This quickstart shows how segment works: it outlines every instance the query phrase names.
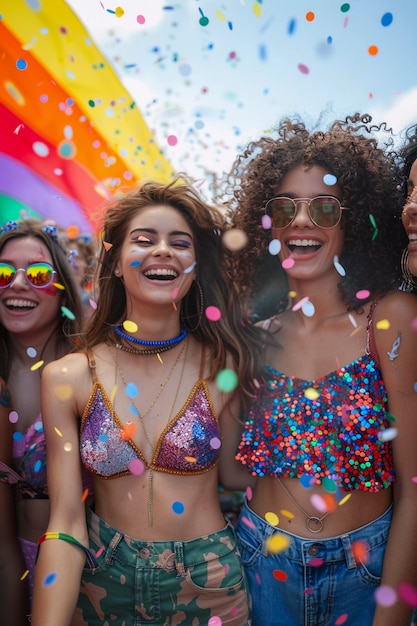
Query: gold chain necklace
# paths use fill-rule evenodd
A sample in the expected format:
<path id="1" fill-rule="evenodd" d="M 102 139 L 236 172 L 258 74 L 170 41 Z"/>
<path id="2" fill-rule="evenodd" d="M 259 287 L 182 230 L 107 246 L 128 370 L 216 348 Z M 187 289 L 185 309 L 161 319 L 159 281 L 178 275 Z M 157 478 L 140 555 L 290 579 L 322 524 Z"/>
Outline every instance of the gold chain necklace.
<path id="1" fill-rule="evenodd" d="M 151 464 L 155 448 L 150 436 L 146 427 L 145 419 L 155 405 L 172 375 L 182 355 L 186 349 L 188 344 L 188 336 L 185 341 L 178 355 L 165 380 L 161 385 L 160 389 L 148 408 L 142 415 L 138 409 L 132 398 L 128 396 L 131 403 L 142 425 L 143 431 L 151 449 Z M 151 527 L 153 524 L 153 470 L 149 463 L 145 460 L 149 470 L 148 514 L 148 522 Z M 180 376 L 174 400 L 172 404 L 167 423 L 169 423 L 177 400 L 183 377 L 186 359 L 186 354 L 185 352 Z M 113 358 L 118 372 L 126 389 L 127 383 L 123 372 L 117 360 L 115 352 L 113 352 Z"/>
<path id="2" fill-rule="evenodd" d="M 287 488 L 283 483 L 281 479 L 278 476 L 278 481 L 283 489 L 287 494 L 300 511 L 305 515 L 306 519 L 306 526 L 308 530 L 312 533 L 319 533 L 323 531 L 324 525 L 324 520 L 330 511 L 326 511 L 321 517 L 313 516 L 309 515 L 304 509 L 297 501 Z"/>

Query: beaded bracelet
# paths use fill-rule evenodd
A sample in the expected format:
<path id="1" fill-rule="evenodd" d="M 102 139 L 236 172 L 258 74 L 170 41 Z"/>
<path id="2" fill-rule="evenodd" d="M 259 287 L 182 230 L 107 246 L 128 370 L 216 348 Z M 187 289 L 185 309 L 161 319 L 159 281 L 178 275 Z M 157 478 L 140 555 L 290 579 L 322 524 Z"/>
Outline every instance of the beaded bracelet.
<path id="1" fill-rule="evenodd" d="M 39 538 L 38 543 L 38 548 L 36 557 L 36 561 L 38 557 L 40 545 L 46 540 L 53 539 L 57 539 L 62 540 L 75 545 L 80 548 L 84 551 L 86 555 L 87 561 L 91 569 L 95 569 L 98 567 L 98 563 L 93 553 L 74 537 L 65 533 L 50 531 L 45 533 Z"/>

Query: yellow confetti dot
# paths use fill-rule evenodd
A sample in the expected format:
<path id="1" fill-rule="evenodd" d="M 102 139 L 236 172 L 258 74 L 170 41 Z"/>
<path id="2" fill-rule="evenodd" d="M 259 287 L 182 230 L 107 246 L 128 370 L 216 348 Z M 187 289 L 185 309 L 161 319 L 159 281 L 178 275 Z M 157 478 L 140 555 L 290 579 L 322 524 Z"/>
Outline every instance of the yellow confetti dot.
<path id="1" fill-rule="evenodd" d="M 26 570 L 22 575 L 20 579 L 20 580 L 24 580 L 28 575 L 29 574 L 29 570 Z"/>
<path id="2" fill-rule="evenodd" d="M 314 400 L 318 398 L 320 394 L 319 394 L 318 390 L 315 389 L 310 387 L 311 388 L 307 388 L 304 393 L 305 397 L 311 400 Z"/>
<path id="3" fill-rule="evenodd" d="M 116 7 L 115 10 L 115 16 L 119 18 L 123 16 L 124 14 L 125 13 L 123 8 L 121 7 Z"/>
<path id="4" fill-rule="evenodd" d="M 290 298 L 294 299 L 297 295 L 297 292 L 292 290 L 288 292 L 288 294 Z"/>
<path id="5" fill-rule="evenodd" d="M 33 371 L 35 371 L 39 369 L 43 366 L 44 362 L 44 360 L 41 360 L 31 366 L 30 370 Z"/>
<path id="6" fill-rule="evenodd" d="M 198 460 L 194 457 L 190 456 L 185 456 L 184 458 L 187 462 L 194 463 Z"/>
<path id="7" fill-rule="evenodd" d="M 278 532 L 269 538 L 266 542 L 266 547 L 268 552 L 273 553 L 278 553 L 282 552 L 287 549 L 291 541 L 289 537 Z"/>
<path id="8" fill-rule="evenodd" d="M 280 512 L 281 514 L 289 519 L 294 519 L 294 517 L 295 517 L 293 513 L 287 510 L 283 509 Z"/>
<path id="9" fill-rule="evenodd" d="M 114 403 L 114 399 L 116 394 L 117 389 L 117 385 L 114 385 L 111 392 L 110 399 L 112 404 Z"/>
<path id="10" fill-rule="evenodd" d="M 64 402 L 68 400 L 72 397 L 73 393 L 73 389 L 72 386 L 66 383 L 61 383 L 57 385 L 56 385 L 54 389 L 54 393 L 58 400 L 62 402 Z"/>
<path id="11" fill-rule="evenodd" d="M 138 329 L 138 327 L 136 323 L 132 321 L 128 320 L 126 320 L 123 322 L 123 326 L 126 331 L 126 332 L 133 333 L 137 331 Z"/>
<path id="12" fill-rule="evenodd" d="M 253 4 L 253 10 L 254 14 L 256 17 L 260 17 L 262 13 L 260 4 L 257 2 Z"/>
<path id="13" fill-rule="evenodd" d="M 378 321 L 376 325 L 376 328 L 380 330 L 386 330 L 390 328 L 390 324 L 389 320 L 385 319 Z"/>
<path id="14" fill-rule="evenodd" d="M 269 524 L 273 526 L 277 526 L 279 523 L 279 519 L 277 515 L 275 513 L 271 512 L 267 512 L 265 515 L 265 519 Z"/>
<path id="15" fill-rule="evenodd" d="M 58 436 L 62 437 L 63 436 L 61 431 L 56 427 L 54 427 L 54 430 Z"/>
<path id="16" fill-rule="evenodd" d="M 340 506 L 346 503 L 350 498 L 352 494 L 348 493 L 345 497 L 340 500 L 338 504 L 340 505 L 338 506 Z"/>
<path id="17" fill-rule="evenodd" d="M 63 447 L 65 452 L 71 452 L 73 448 L 72 443 L 70 442 L 65 442 Z"/>
<path id="18" fill-rule="evenodd" d="M 221 11 L 217 10 L 216 13 L 215 12 L 217 18 L 222 22 L 226 21 L 225 20 L 224 14 Z"/>

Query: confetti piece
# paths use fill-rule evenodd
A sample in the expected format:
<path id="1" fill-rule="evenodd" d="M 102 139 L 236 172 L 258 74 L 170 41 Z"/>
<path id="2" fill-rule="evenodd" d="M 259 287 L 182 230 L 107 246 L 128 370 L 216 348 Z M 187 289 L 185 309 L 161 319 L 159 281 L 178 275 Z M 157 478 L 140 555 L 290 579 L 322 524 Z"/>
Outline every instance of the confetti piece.
<path id="1" fill-rule="evenodd" d="M 214 616 L 210 617 L 207 623 L 207 626 L 222 626 L 223 622 L 221 618 L 217 616 Z"/>
<path id="2" fill-rule="evenodd" d="M 305 15 L 307 21 L 310 22 L 314 21 L 315 17 L 315 16 L 314 12 L 310 11 L 306 13 L 306 17 Z"/>
<path id="3" fill-rule="evenodd" d="M 185 510 L 185 507 L 183 503 L 179 501 L 175 501 L 177 502 L 173 502 L 172 507 L 173 512 L 180 515 L 181 514 L 183 514 Z"/>
<path id="4" fill-rule="evenodd" d="M 393 17 L 392 13 L 388 12 L 382 16 L 381 21 L 382 26 L 386 27 L 390 25 L 393 21 Z"/>
<path id="5" fill-rule="evenodd" d="M 57 578 L 57 574 L 55 573 L 50 573 L 45 577 L 43 582 L 44 586 L 48 586 L 54 583 Z"/>
<path id="6" fill-rule="evenodd" d="M 291 541 L 290 537 L 279 532 L 275 532 L 265 543 L 265 546 L 268 552 L 276 554 L 285 551 L 290 545 Z"/>
<path id="7" fill-rule="evenodd" d="M 255 524 L 245 516 L 243 516 L 242 515 L 241 520 L 244 524 L 250 528 L 254 529 L 255 528 Z"/>
<path id="8" fill-rule="evenodd" d="M 220 440 L 218 437 L 214 437 L 210 439 L 210 447 L 213 449 L 219 449 L 221 446 L 222 445 Z"/>
<path id="9" fill-rule="evenodd" d="M 143 15 L 139 15 L 136 17 L 136 21 L 141 25 L 145 24 L 146 19 L 145 18 Z"/>
<path id="10" fill-rule="evenodd" d="M 378 321 L 376 325 L 376 328 L 380 330 L 386 330 L 390 328 L 390 324 L 389 320 L 385 319 Z"/>
<path id="11" fill-rule="evenodd" d="M 106 251 L 109 251 L 113 246 L 114 245 L 108 242 L 104 241 L 101 243 L 103 243 L 103 247 L 104 247 Z"/>
<path id="12" fill-rule="evenodd" d="M 43 366 L 44 362 L 44 360 L 41 360 L 31 366 L 30 370 L 33 371 L 35 371 L 39 369 Z"/>
<path id="13" fill-rule="evenodd" d="M 130 320 L 125 320 L 123 323 L 123 328 L 129 333 L 134 333 L 138 331 L 138 325 L 134 322 Z"/>
<path id="14" fill-rule="evenodd" d="M 126 440 L 130 440 L 133 438 L 136 428 L 136 424 L 132 422 L 128 422 L 123 425 L 123 429 L 121 431 L 121 435 L 122 439 Z"/>
<path id="15" fill-rule="evenodd" d="M 367 542 L 358 540 L 352 543 L 352 550 L 354 558 L 357 564 L 366 564 L 369 559 L 369 546 Z"/>
<path id="16" fill-rule="evenodd" d="M 27 63 L 24 59 L 19 58 L 16 62 L 16 66 L 18 70 L 22 71 L 26 70 L 28 64 Z"/>
<path id="17" fill-rule="evenodd" d="M 283 582 L 287 580 L 287 574 L 281 570 L 274 570 L 273 573 L 274 578 L 278 580 Z"/>
<path id="18" fill-rule="evenodd" d="M 81 499 L 82 502 L 85 502 L 89 494 L 89 489 L 87 488 L 85 489 L 84 489 Z"/>
<path id="19" fill-rule="evenodd" d="M 104 546 L 101 546 L 97 551 L 95 554 L 95 555 L 97 558 L 101 556 L 101 555 L 104 551 Z"/>
<path id="20" fill-rule="evenodd" d="M 305 297 L 301 299 L 293 305 L 292 310 L 294 312 L 301 309 L 304 304 L 309 300 L 308 296 Z"/>
<path id="21" fill-rule="evenodd" d="M 248 486 L 245 490 L 245 494 L 248 501 L 251 501 L 253 495 L 252 488 Z M 416 481 L 417 483 L 417 479 L 416 477 Z"/>
<path id="22" fill-rule="evenodd" d="M 375 45 L 370 45 L 368 48 L 368 52 L 370 56 L 376 56 L 378 53 L 378 47 Z"/>
<path id="23" fill-rule="evenodd" d="M 63 446 L 64 451 L 67 452 L 71 452 L 73 448 L 72 443 L 70 442 L 65 442 Z"/>
<path id="24" fill-rule="evenodd" d="M 13 410 L 13 411 L 10 412 L 8 417 L 10 423 L 15 424 L 18 422 L 19 417 L 17 412 Z"/>
<path id="25" fill-rule="evenodd" d="M 378 438 L 379 440 L 384 442 L 391 441 L 397 436 L 398 432 L 399 431 L 395 428 L 388 428 L 378 433 Z"/>
<path id="26" fill-rule="evenodd" d="M 306 317 L 310 317 L 314 316 L 315 312 L 315 308 L 312 302 L 308 300 L 302 304 L 301 310 Z"/>
<path id="27" fill-rule="evenodd" d="M 309 70 L 307 66 L 301 63 L 297 66 L 301 73 L 306 75 L 309 74 Z"/>
<path id="28" fill-rule="evenodd" d="M 190 463 L 196 463 L 197 459 L 196 457 L 190 456 L 184 456 L 184 460 Z"/>
<path id="29" fill-rule="evenodd" d="M 134 459 L 128 463 L 128 468 L 130 472 L 132 475 L 139 476 L 143 474 L 145 470 L 145 465 L 142 460 L 138 459 Z"/>
<path id="30" fill-rule="evenodd" d="M 400 582 L 397 589 L 399 596 L 405 603 L 414 608 L 417 607 L 417 588 L 411 584 L 407 582 Z"/>
<path id="31" fill-rule="evenodd" d="M 76 225 L 71 225 L 66 228 L 66 236 L 70 239 L 75 239 L 78 237 L 79 233 L 79 227 Z"/>
<path id="32" fill-rule="evenodd" d="M 14 130 L 13 133 L 17 135 L 24 126 L 23 124 L 19 124 Z"/>
<path id="33" fill-rule="evenodd" d="M 139 260 L 135 260 L 130 263 L 130 267 L 136 267 L 140 266 L 142 262 Z"/>
<path id="34" fill-rule="evenodd" d="M 276 239 L 272 239 L 269 244 L 268 249 L 270 254 L 274 256 L 278 255 L 281 249 L 281 243 L 280 241 Z"/>
<path id="35" fill-rule="evenodd" d="M 350 5 L 349 3 L 345 3 L 341 5 L 340 9 L 342 13 L 345 13 L 349 11 L 350 9 Z"/>
<path id="36" fill-rule="evenodd" d="M 65 290 L 65 286 L 60 283 L 56 282 L 53 282 L 53 286 L 57 289 L 62 291 Z"/>
<path id="37" fill-rule="evenodd" d="M 289 257 L 282 262 L 282 265 L 283 269 L 291 269 L 295 264 L 295 263 L 294 259 Z"/>
<path id="38" fill-rule="evenodd" d="M 344 276 L 346 275 L 346 272 L 343 266 L 339 263 L 338 257 L 339 256 L 335 255 L 333 260 L 334 266 L 339 275 Z"/>
<path id="39" fill-rule="evenodd" d="M 138 395 L 138 391 L 137 387 L 134 383 L 130 382 L 126 385 L 126 394 L 130 399 L 134 398 Z"/>
<path id="40" fill-rule="evenodd" d="M 331 174 L 325 174 L 323 177 L 323 181 L 325 185 L 330 186 L 336 185 L 337 183 L 337 178 L 335 175 Z"/>
<path id="41" fill-rule="evenodd" d="M 388 607 L 394 605 L 397 600 L 397 595 L 394 589 L 386 585 L 381 585 L 375 590 L 374 596 L 376 603 L 381 606 Z"/>
<path id="42" fill-rule="evenodd" d="M 346 622 L 348 618 L 348 615 L 349 614 L 345 613 L 341 615 L 336 619 L 335 624 L 336 626 L 340 626 Z"/>
<path id="43" fill-rule="evenodd" d="M 246 234 L 243 230 L 236 228 L 225 231 L 222 237 L 223 245 L 229 250 L 234 252 L 243 249 L 246 245 L 248 241 L 248 238 Z"/>
<path id="44" fill-rule="evenodd" d="M 216 384 L 219 390 L 226 393 L 231 392 L 237 387 L 238 381 L 238 377 L 236 373 L 232 370 L 227 368 L 222 370 L 217 374 L 216 379 Z"/>
<path id="45" fill-rule="evenodd" d="M 63 316 L 66 317 L 71 320 L 75 320 L 76 319 L 74 314 L 70 309 L 65 306 L 61 306 L 61 311 Z"/>
<path id="46" fill-rule="evenodd" d="M 114 12 L 116 16 L 117 17 L 119 18 L 123 16 L 124 14 L 124 9 L 121 7 L 116 7 L 115 11 Z"/>
<path id="47" fill-rule="evenodd" d="M 271 229 L 272 225 L 272 220 L 270 216 L 265 214 L 265 215 L 262 216 L 262 221 L 261 219 L 262 227 L 266 230 L 267 230 Z"/>
<path id="48" fill-rule="evenodd" d="M 172 300 L 175 300 L 177 298 L 179 291 L 178 287 L 174 288 L 174 289 L 172 293 Z"/>
<path id="49" fill-rule="evenodd" d="M 205 314 L 208 320 L 215 322 L 220 320 L 222 316 L 221 312 L 219 308 L 214 306 L 208 306 L 205 311 Z"/>
<path id="50" fill-rule="evenodd" d="M 367 290 L 359 290 L 356 294 L 356 298 L 362 300 L 360 299 L 365 299 L 369 297 L 370 296 L 370 292 Z"/>
<path id="51" fill-rule="evenodd" d="M 316 400 L 320 395 L 320 394 L 317 389 L 310 387 L 311 388 L 306 388 L 304 392 L 304 396 L 308 399 L 312 400 Z"/>
<path id="52" fill-rule="evenodd" d="M 56 427 L 54 427 L 54 430 L 57 435 L 61 437 L 63 436 L 61 431 Z"/>
<path id="53" fill-rule="evenodd" d="M 169 135 L 167 138 L 167 142 L 169 146 L 175 146 L 178 142 L 178 138 L 174 135 Z"/>
<path id="54" fill-rule="evenodd" d="M 291 520 L 295 518 L 295 515 L 291 512 L 285 509 L 281 509 L 280 513 L 285 517 Z"/>
<path id="55" fill-rule="evenodd" d="M 56 397 L 59 401 L 64 402 L 68 400 L 72 397 L 73 393 L 73 388 L 70 384 L 66 383 L 60 383 L 56 385 L 54 389 L 54 393 Z"/>
<path id="56" fill-rule="evenodd" d="M 29 573 L 29 570 L 25 570 L 25 571 L 22 575 L 20 579 L 20 580 L 24 581 L 22 580 L 25 580 Z"/>
<path id="57" fill-rule="evenodd" d="M 187 274 L 192 272 L 192 271 L 196 266 L 196 262 L 194 262 L 184 270 L 184 274 Z"/>
<path id="58" fill-rule="evenodd" d="M 271 512 L 267 512 L 264 517 L 265 517 L 265 519 L 269 524 L 273 526 L 277 526 L 279 523 L 279 518 L 275 513 Z"/>
<path id="59" fill-rule="evenodd" d="M 92 299 L 89 299 L 89 305 L 93 308 L 91 309 L 96 310 L 97 308 L 97 302 Z"/>

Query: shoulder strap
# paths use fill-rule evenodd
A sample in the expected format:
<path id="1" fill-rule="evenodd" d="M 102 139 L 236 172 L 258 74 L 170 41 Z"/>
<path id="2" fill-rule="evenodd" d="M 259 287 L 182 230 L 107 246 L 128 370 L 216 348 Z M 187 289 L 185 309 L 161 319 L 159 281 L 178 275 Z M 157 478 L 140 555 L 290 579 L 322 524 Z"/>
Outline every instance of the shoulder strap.
<path id="1" fill-rule="evenodd" d="M 94 383 L 98 382 L 96 370 L 96 364 L 94 354 L 92 350 L 88 348 L 87 352 L 87 355 L 89 366 L 90 367 Z"/>
<path id="2" fill-rule="evenodd" d="M 374 300 L 371 304 L 367 319 L 368 321 L 367 325 L 366 346 L 366 354 L 370 355 L 379 367 L 379 357 L 376 346 L 374 332 L 374 328 L 373 317 L 375 309 L 378 303 L 379 303 L 383 296 L 380 296 Z"/>

